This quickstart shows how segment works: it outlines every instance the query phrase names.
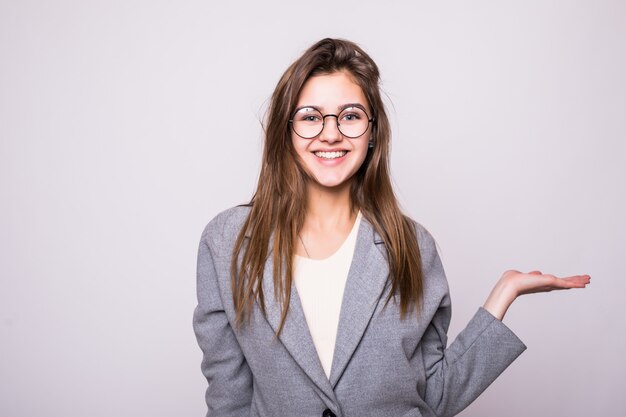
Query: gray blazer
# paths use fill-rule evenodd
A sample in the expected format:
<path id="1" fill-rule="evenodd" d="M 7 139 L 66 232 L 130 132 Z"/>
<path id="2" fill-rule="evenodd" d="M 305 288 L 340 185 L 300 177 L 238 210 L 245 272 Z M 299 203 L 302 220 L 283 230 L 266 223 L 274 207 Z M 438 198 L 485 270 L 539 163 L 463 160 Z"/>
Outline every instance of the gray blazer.
<path id="1" fill-rule="evenodd" d="M 202 234 L 198 255 L 197 276 L 198 304 L 194 312 L 193 323 L 198 342 L 204 354 L 201 368 L 209 383 L 206 393 L 207 416 L 330 417 L 453 416 L 470 404 L 527 347 L 502 323 L 481 307 L 449 348 L 446 334 L 451 316 L 450 296 L 443 268 L 432 237 L 421 225 L 416 224 L 424 277 L 424 297 L 419 316 L 413 312 L 401 321 L 398 306 L 393 300 L 383 307 L 390 288 L 384 243 L 364 217 L 358 232 L 355 250 L 344 293 L 330 377 L 326 377 L 310 335 L 296 289 L 292 287 L 290 308 L 280 338 L 273 337 L 280 321 L 280 306 L 274 298 L 271 258 L 266 263 L 263 284 L 267 313 L 265 318 L 255 302 L 249 325 L 235 329 L 230 276 L 232 246 L 250 208 L 235 207 L 220 214 L 209 223 Z"/>

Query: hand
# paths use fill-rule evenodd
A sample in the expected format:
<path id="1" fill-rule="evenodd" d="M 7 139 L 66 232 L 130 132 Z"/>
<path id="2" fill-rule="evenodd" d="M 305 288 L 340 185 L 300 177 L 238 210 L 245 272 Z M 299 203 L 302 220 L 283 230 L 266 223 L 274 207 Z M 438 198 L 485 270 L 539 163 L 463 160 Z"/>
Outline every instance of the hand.
<path id="1" fill-rule="evenodd" d="M 483 307 L 498 319 L 502 320 L 508 308 L 518 296 L 525 294 L 575 288 L 583 288 L 590 283 L 590 275 L 578 275 L 559 278 L 553 275 L 547 274 L 543 274 L 539 271 L 532 271 L 528 273 L 524 273 L 514 270 L 507 270 L 502 276 L 487 299 Z"/>

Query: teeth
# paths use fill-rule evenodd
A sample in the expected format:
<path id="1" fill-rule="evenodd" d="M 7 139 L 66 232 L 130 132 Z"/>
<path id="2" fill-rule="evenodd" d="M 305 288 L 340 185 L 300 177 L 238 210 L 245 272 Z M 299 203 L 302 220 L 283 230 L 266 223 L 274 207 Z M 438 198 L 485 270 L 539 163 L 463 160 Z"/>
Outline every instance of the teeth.
<path id="1" fill-rule="evenodd" d="M 332 159 L 339 158 L 343 156 L 348 152 L 346 151 L 323 152 L 319 151 L 314 153 L 317 157 L 320 157 L 326 159 Z"/>

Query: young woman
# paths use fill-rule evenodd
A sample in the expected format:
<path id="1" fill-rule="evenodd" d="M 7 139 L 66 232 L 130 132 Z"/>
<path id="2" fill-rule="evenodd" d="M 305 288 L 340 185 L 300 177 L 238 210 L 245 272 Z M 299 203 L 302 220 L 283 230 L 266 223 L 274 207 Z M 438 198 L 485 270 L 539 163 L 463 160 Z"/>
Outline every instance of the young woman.
<path id="1" fill-rule="evenodd" d="M 209 383 L 206 395 L 209 416 L 341 416 L 346 417 L 389 416 L 453 416 L 468 406 L 526 347 L 501 321 L 508 307 L 520 294 L 583 287 L 590 282 L 586 275 L 561 278 L 536 272 L 506 271 L 482 306 L 449 348 L 446 335 L 450 319 L 450 299 L 445 275 L 432 237 L 423 227 L 402 214 L 392 189 L 388 168 L 390 129 L 379 89 L 379 73 L 376 64 L 359 46 L 345 40 L 325 39 L 312 46 L 286 70 L 275 89 L 268 112 L 262 166 L 257 188 L 251 203 L 222 212 L 206 226 L 200 242 L 197 276 L 198 304 L 194 314 L 194 329 L 204 356 L 201 368 Z"/>

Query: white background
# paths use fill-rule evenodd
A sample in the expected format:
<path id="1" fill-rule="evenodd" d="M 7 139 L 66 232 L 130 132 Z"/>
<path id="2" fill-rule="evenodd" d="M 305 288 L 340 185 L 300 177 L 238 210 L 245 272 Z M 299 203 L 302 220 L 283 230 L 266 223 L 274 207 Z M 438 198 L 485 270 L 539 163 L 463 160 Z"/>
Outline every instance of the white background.
<path id="1" fill-rule="evenodd" d="M 623 413 L 626 337 L 623 308 L 626 193 L 626 3 L 622 1 L 538 1 L 360 2 L 58 1 L 0 0 L 0 416 L 202 416 L 205 410 L 199 351 L 190 324 L 195 301 L 195 257 L 201 229 L 217 212 L 250 199 L 257 179 L 262 137 L 260 122 L 273 88 L 284 69 L 310 45 L 323 37 L 343 37 L 360 43 L 380 65 L 394 133 L 392 166 L 399 197 L 406 212 L 426 226 L 436 237 L 451 286 L 454 312 L 450 336 L 456 335 L 483 302 L 492 285 L 506 268 L 539 269 L 561 275 L 589 272 L 593 284 L 585 290 L 526 296 L 515 303 L 504 320 L 530 348 L 461 416 L 615 416 Z"/>

